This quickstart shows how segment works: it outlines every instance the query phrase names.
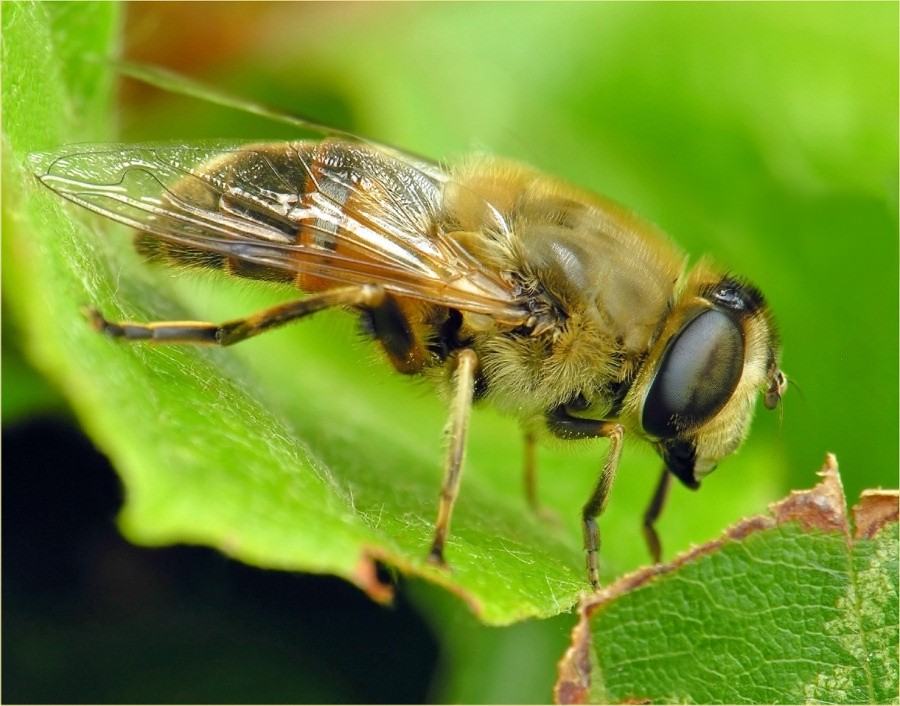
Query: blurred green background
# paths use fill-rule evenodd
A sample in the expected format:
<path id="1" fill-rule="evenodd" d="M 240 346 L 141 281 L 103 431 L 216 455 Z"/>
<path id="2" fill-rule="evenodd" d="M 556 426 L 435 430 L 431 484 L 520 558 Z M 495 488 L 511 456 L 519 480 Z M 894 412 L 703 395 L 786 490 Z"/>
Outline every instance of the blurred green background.
<path id="1" fill-rule="evenodd" d="M 810 487 L 826 451 L 837 453 L 850 503 L 864 487 L 898 485 L 898 10 L 891 3 L 631 4 L 135 3 L 107 9 L 121 25 L 122 56 L 176 70 L 242 96 L 440 159 L 480 150 L 519 159 L 618 200 L 660 225 L 695 259 L 705 253 L 761 286 L 783 331 L 784 369 L 793 381 L 780 415 L 760 413 L 746 447 L 711 476 L 701 494 L 676 491 L 660 528 L 669 553 L 715 535 L 697 534 L 694 519 L 727 504 L 731 522 L 796 488 Z M 573 618 L 569 615 L 500 629 L 479 626 L 457 601 L 420 582 L 402 584 L 397 608 L 384 610 L 338 580 L 259 573 L 198 549 L 135 550 L 112 532 L 116 484 L 74 429 L 66 405 L 17 352 L 17 332 L 3 316 L 4 553 L 3 698 L 7 701 L 409 701 L 546 702 Z M 122 139 L 292 136 L 289 127 L 124 81 L 118 118 Z M 628 448 L 605 526 L 609 537 L 634 528 L 657 473 L 653 455 Z M 568 487 L 552 476 L 574 458 L 562 448 L 542 452 L 541 491 L 576 513 L 584 498 L 557 498 Z M 492 440 L 478 437 L 478 414 L 473 421 L 473 455 L 491 451 Z M 596 451 L 573 455 L 580 465 L 595 463 Z"/>

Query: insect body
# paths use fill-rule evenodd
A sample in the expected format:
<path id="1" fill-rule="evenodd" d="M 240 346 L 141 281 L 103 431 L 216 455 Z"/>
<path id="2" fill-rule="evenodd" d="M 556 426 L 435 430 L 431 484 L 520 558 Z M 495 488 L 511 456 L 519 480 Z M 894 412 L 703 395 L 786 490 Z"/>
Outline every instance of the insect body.
<path id="1" fill-rule="evenodd" d="M 691 489 L 745 438 L 759 391 L 770 409 L 779 402 L 787 380 L 779 368 L 780 345 L 768 308 L 757 288 L 702 261 L 688 272 L 683 257 L 664 235 L 617 205 L 517 164 L 479 156 L 446 168 L 388 149 L 345 138 L 248 145 L 85 145 L 33 157 L 41 181 L 63 197 L 138 229 L 135 246 L 151 260 L 227 270 L 231 274 L 295 285 L 307 296 L 244 318 L 219 324 L 196 322 L 114 323 L 91 310 L 94 326 L 113 337 L 156 342 L 229 345 L 329 307 L 354 310 L 399 373 L 428 376 L 450 402 L 450 442 L 430 559 L 441 565 L 458 488 L 472 403 L 484 401 L 519 419 L 531 454 L 535 435 L 545 431 L 565 439 L 607 437 L 610 444 L 595 487 L 582 511 L 588 578 L 597 587 L 599 538 L 596 520 L 608 500 L 626 434 L 651 442 L 664 462 L 661 481 L 645 517 L 645 533 L 654 559 L 659 560 L 659 543 L 654 529 L 672 474 Z"/>

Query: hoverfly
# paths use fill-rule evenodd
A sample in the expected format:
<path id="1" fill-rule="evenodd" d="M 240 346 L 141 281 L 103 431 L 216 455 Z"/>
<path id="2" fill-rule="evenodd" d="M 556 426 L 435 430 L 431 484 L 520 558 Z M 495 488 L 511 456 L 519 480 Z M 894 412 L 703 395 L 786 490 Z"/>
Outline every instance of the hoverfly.
<path id="1" fill-rule="evenodd" d="M 746 438 L 758 392 L 770 410 L 778 404 L 786 386 L 777 332 L 764 298 L 756 287 L 703 261 L 687 271 L 683 256 L 665 235 L 620 206 L 517 163 L 479 156 L 445 166 L 342 134 L 318 140 L 251 144 L 80 145 L 31 156 L 40 182 L 68 200 L 137 229 L 135 247 L 150 260 L 205 268 L 296 287 L 306 295 L 247 317 L 224 322 L 112 322 L 95 309 L 88 310 L 93 327 L 113 338 L 161 343 L 230 345 L 332 307 L 353 312 L 399 373 L 426 376 L 450 401 L 449 444 L 429 560 L 441 566 L 460 482 L 470 411 L 476 402 L 490 403 L 521 421 L 529 460 L 539 432 L 567 439 L 606 437 L 610 443 L 594 489 L 581 510 L 588 579 L 597 588 L 600 538 L 596 520 L 608 501 L 626 434 L 652 443 L 664 463 L 661 478 L 644 518 L 645 538 L 655 561 L 661 550 L 654 527 L 673 475 L 691 489 Z M 526 461 L 526 489 L 534 506 L 533 462 Z"/>

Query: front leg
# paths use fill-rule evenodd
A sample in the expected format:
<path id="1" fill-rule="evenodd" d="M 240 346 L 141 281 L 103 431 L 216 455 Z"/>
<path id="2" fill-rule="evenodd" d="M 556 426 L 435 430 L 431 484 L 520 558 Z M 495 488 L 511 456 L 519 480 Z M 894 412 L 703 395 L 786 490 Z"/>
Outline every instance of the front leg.
<path id="1" fill-rule="evenodd" d="M 664 467 L 659 481 L 649 504 L 645 512 L 643 523 L 643 530 L 646 544 L 654 563 L 660 563 L 662 551 L 658 534 L 655 528 L 655 524 L 662 512 L 669 491 L 671 475 L 667 467 Z"/>
<path id="2" fill-rule="evenodd" d="M 600 474 L 591 495 L 582 510 L 584 541 L 588 579 L 595 590 L 600 587 L 599 576 L 599 560 L 600 534 L 596 518 L 602 513 L 608 501 L 618 467 L 625 430 L 621 424 L 614 422 L 586 419 L 571 415 L 561 406 L 547 414 L 547 423 L 550 431 L 561 438 L 576 439 L 606 437 L 610 438 L 610 445 Z"/>

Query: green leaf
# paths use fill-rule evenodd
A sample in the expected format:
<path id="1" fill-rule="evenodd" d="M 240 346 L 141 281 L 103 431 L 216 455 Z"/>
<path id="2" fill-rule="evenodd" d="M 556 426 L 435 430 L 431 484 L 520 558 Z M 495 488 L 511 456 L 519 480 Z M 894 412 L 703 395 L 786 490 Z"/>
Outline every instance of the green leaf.
<path id="1" fill-rule="evenodd" d="M 108 133 L 111 116 L 110 101 L 112 95 L 109 73 L 96 59 L 111 46 L 118 29 L 118 7 L 113 5 L 50 3 L 39 5 L 20 3 L 3 8 L 2 101 L 4 105 L 3 146 L 3 271 L 4 311 L 26 297 L 43 297 L 43 291 L 35 291 L 38 282 L 25 282 L 14 263 L 21 260 L 33 262 L 41 258 L 53 258 L 45 243 L 35 240 L 25 242 L 15 236 L 22 229 L 27 240 L 30 203 L 23 196 L 32 178 L 21 168 L 25 153 L 33 149 L 48 148 L 73 139 L 96 139 Z M 12 317 L 3 316 L 3 422 L 39 409 L 58 409 L 63 406 L 59 395 L 23 358 L 22 347 L 30 347 L 34 357 L 41 343 L 35 339 L 28 321 L 13 322 L 17 312 L 11 311 Z M 68 82 L 79 90 L 68 91 L 63 87 Z M 40 61 L 51 53 L 55 60 Z"/>
<path id="2" fill-rule="evenodd" d="M 129 539 L 145 544 L 184 542 L 208 544 L 246 562 L 266 567 L 339 574 L 383 601 L 389 592 L 376 578 L 374 559 L 443 585 L 462 596 L 485 621 L 497 623 L 556 613 L 573 605 L 585 582 L 577 533 L 556 532 L 524 512 L 523 502 L 479 481 L 477 460 L 458 512 L 449 557 L 454 569 L 449 574 L 426 564 L 442 467 L 441 435 L 445 412 L 440 402 L 391 380 L 387 371 L 373 370 L 372 351 L 352 333 L 351 322 L 328 316 L 231 351 L 118 344 L 94 333 L 78 310 L 87 303 L 98 305 L 108 316 L 144 320 L 196 318 L 182 301 L 193 296 L 143 271 L 119 230 L 65 205 L 20 168 L 26 150 L 47 146 L 31 131 L 39 113 L 64 140 L 78 139 L 61 119 L 69 108 L 98 95 L 90 61 L 78 72 L 71 65 L 38 81 L 36 66 L 58 67 L 66 46 L 48 27 L 43 6 L 12 6 L 5 29 L 8 66 L 22 77 L 15 96 L 19 115 L 7 124 L 10 161 L 7 183 L 15 185 L 17 210 L 11 214 L 4 281 L 15 316 L 27 333 L 32 359 L 65 391 L 82 421 L 122 474 L 127 495 L 120 522 Z M 232 288 L 210 308 L 246 307 L 253 296 Z M 23 36 L 46 36 L 37 46 L 45 55 L 24 52 Z M 395 421 L 385 421 L 394 410 L 402 411 Z M 95 53 L 103 54 L 101 31 Z"/>
<path id="3" fill-rule="evenodd" d="M 832 439 L 853 472 L 846 482 L 876 484 L 896 462 L 896 142 L 896 5 L 876 5 L 437 5 L 408 4 L 369 10 L 284 14 L 259 29 L 240 27 L 248 49 L 232 64 L 216 64 L 206 79 L 274 104 L 297 100 L 296 110 L 318 117 L 332 111 L 350 127 L 439 158 L 483 145 L 617 198 L 664 226 L 695 257 L 707 251 L 764 286 L 785 336 L 786 371 L 802 383 L 804 396 L 790 394 L 781 427 L 773 415 L 758 420 L 749 443 L 694 495 L 677 488 L 661 528 L 668 549 L 685 547 L 780 494 L 787 475 L 799 478 Z M 438 574 L 423 565 L 440 481 L 445 408 L 420 388 L 391 376 L 346 320 L 330 316 L 223 351 L 120 347 L 91 333 L 77 310 L 96 303 L 110 317 L 224 320 L 280 300 L 243 284 L 182 282 L 147 270 L 127 249 L 127 234 L 55 200 L 18 167 L 25 153 L 66 142 L 113 137 L 112 72 L 101 60 L 117 35 L 117 5 L 5 5 L 3 14 L 4 196 L 4 300 L 24 333 L 30 358 L 68 396 L 91 435 L 113 458 L 127 486 L 122 526 L 132 540 L 148 543 L 203 542 L 259 565 L 336 573 L 381 596 L 369 559 L 377 557 L 451 588 L 492 623 L 564 612 L 584 586 L 578 517 L 605 449 L 601 443 L 573 451 L 541 450 L 541 495 L 564 522 L 558 528 L 530 517 L 520 496 L 521 451 L 516 426 L 486 409 L 475 412 L 465 477 L 448 553 L 454 573 Z M 629 448 L 603 525 L 605 581 L 646 560 L 636 529 L 658 462 Z M 237 132 L 285 136 L 285 129 L 225 119 L 207 105 L 145 101 L 122 116 L 127 136 L 226 137 Z M 863 435 L 835 431 L 836 410 L 851 410 Z M 186 53 L 203 39 L 191 31 Z"/>
<path id="4" fill-rule="evenodd" d="M 648 568 L 625 577 L 581 603 L 581 620 L 573 633 L 573 643 L 561 664 L 556 698 L 563 703 L 806 703 L 898 703 L 898 491 L 867 491 L 854 509 L 855 530 L 852 534 L 835 459 L 830 455 L 821 474 L 824 480 L 810 491 L 796 492 L 771 508 L 774 517 L 751 517 L 726 532 L 722 539 L 695 549 L 667 565 Z"/>

